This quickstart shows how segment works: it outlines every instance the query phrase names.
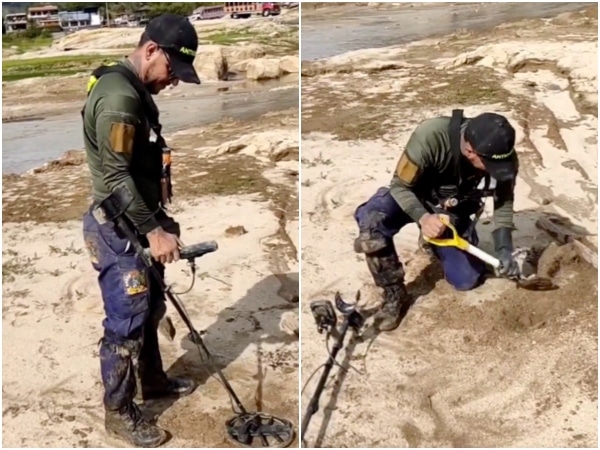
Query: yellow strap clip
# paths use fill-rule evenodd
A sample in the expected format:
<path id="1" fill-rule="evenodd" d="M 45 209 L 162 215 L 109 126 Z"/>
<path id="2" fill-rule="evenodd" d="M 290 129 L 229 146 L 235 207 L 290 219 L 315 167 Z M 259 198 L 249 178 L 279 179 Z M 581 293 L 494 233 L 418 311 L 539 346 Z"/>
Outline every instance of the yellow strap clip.
<path id="1" fill-rule="evenodd" d="M 446 247 L 456 247 L 462 250 L 467 250 L 470 245 L 467 241 L 459 236 L 454 226 L 451 224 L 449 216 L 441 214 L 439 217 L 441 222 L 448 228 L 452 231 L 452 238 L 440 239 L 442 238 L 430 238 L 423 236 L 426 241 L 437 246 Z"/>

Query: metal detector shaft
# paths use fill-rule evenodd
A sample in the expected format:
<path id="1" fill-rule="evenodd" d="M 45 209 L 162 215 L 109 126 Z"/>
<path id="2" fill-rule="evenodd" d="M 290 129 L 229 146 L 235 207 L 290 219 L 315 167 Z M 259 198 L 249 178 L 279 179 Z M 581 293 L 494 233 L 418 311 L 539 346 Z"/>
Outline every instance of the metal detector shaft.
<path id="1" fill-rule="evenodd" d="M 191 319 L 182 302 L 164 281 L 157 269 L 154 265 L 151 258 L 145 251 L 140 242 L 124 220 L 121 215 L 115 218 L 118 226 L 134 247 L 138 255 L 149 269 L 157 281 L 160 285 L 162 290 L 169 299 L 190 331 L 193 342 L 206 353 L 209 359 L 209 363 L 214 371 L 218 374 L 226 389 L 242 413 L 247 413 L 247 412 L 228 381 L 225 377 L 221 370 L 212 363 L 212 356 L 204 344 L 200 335 L 193 326 Z"/>
<path id="2" fill-rule="evenodd" d="M 308 405 L 308 407 L 302 422 L 301 429 L 301 440 L 303 441 L 308 426 L 312 417 L 319 410 L 319 400 L 330 372 L 334 364 L 336 356 L 339 351 L 342 347 L 345 336 L 350 325 L 350 317 L 348 316 L 344 321 L 340 330 L 340 334 L 333 347 L 318 383 L 316 390 Z"/>

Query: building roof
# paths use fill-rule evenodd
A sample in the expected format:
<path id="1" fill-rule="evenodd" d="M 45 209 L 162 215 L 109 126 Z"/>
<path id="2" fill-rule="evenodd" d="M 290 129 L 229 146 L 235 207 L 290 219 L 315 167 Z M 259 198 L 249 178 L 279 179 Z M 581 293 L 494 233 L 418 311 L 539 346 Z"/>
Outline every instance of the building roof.
<path id="1" fill-rule="evenodd" d="M 90 20 L 90 14 L 86 12 L 76 11 L 77 12 L 72 12 L 62 11 L 64 12 L 59 12 L 58 15 L 61 20 L 74 21 L 81 21 Z"/>
<path id="2" fill-rule="evenodd" d="M 30 12 L 34 12 L 50 10 L 58 10 L 58 7 L 54 5 L 47 5 L 43 6 L 33 7 L 28 8 L 29 13 Z"/>

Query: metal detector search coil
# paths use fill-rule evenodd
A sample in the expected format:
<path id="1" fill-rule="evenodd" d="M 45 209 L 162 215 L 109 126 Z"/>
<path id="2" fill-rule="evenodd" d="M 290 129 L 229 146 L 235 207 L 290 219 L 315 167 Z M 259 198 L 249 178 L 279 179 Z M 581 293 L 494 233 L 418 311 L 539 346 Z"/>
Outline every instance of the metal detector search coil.
<path id="1" fill-rule="evenodd" d="M 238 415 L 226 422 L 227 432 L 231 441 L 245 447 L 255 447 L 262 448 L 266 447 L 275 448 L 284 448 L 290 445 L 295 436 L 292 423 L 286 420 L 262 413 L 247 413 Z"/>

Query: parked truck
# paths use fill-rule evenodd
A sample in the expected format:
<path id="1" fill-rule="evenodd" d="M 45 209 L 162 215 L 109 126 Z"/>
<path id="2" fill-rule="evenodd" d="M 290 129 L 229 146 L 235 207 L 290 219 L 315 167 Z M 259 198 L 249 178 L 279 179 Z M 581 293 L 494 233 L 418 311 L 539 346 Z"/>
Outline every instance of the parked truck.
<path id="1" fill-rule="evenodd" d="M 279 3 L 269 2 L 225 2 L 225 13 L 230 15 L 233 19 L 242 18 L 248 18 L 254 14 L 266 17 L 280 14 L 281 10 Z"/>

